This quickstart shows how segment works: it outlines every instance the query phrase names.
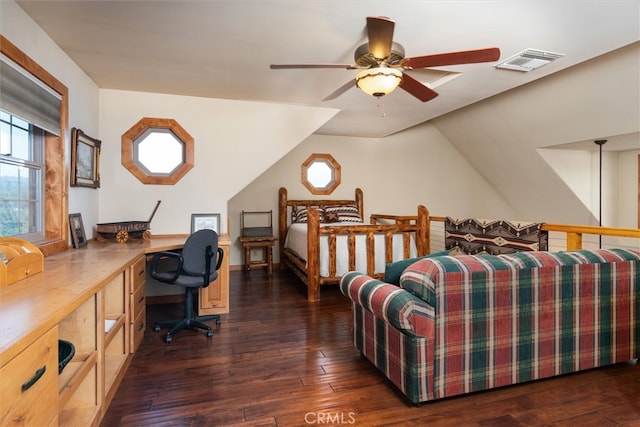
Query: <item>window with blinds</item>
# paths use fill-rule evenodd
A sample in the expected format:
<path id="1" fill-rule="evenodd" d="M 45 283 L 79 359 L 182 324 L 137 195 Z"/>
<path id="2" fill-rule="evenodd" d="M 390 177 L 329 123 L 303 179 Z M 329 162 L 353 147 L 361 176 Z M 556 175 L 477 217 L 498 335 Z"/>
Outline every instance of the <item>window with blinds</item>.
<path id="1" fill-rule="evenodd" d="M 46 256 L 58 252 L 66 250 L 69 246 L 68 235 L 66 162 L 64 158 L 65 150 L 65 134 L 68 127 L 68 88 L 0 33 L 0 133 L 0 237 L 17 236 L 33 242 Z"/>
<path id="2" fill-rule="evenodd" d="M 44 131 L 30 123 L 4 111 L 0 110 L 0 236 L 16 236 L 29 241 L 36 241 L 44 239 L 44 207 L 43 201 L 44 181 Z"/>

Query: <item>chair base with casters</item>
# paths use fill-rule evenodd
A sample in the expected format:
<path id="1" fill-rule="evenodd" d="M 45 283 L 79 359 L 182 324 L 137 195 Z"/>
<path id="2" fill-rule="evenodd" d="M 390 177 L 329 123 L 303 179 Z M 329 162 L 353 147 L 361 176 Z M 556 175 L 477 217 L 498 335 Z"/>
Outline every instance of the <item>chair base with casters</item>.
<path id="1" fill-rule="evenodd" d="M 213 336 L 213 331 L 211 327 L 203 322 L 208 321 L 215 320 L 216 325 L 220 325 L 221 323 L 220 315 L 195 316 L 193 312 L 194 301 L 193 300 L 193 288 L 185 288 L 185 299 L 184 318 L 180 319 L 165 320 L 157 321 L 154 327 L 154 332 L 159 332 L 163 328 L 170 328 L 165 337 L 165 343 L 172 343 L 172 335 L 184 329 L 189 329 L 198 328 L 206 331 L 206 336 L 210 338 Z"/>

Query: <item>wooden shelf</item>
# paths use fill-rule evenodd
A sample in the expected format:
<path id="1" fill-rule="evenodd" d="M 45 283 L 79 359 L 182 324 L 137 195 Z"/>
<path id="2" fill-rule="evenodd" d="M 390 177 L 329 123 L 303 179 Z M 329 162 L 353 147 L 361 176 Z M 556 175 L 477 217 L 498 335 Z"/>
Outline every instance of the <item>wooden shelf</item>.
<path id="1" fill-rule="evenodd" d="M 105 336 L 105 348 L 108 348 L 111 342 L 118 333 L 119 333 L 126 321 L 126 316 L 123 312 L 119 317 L 115 318 L 111 317 L 112 318 L 105 319 L 105 326 L 104 330 Z M 109 320 L 111 323 L 107 323 Z"/>
<path id="2" fill-rule="evenodd" d="M 93 425 L 99 413 L 99 407 L 95 405 L 77 405 L 79 406 L 66 407 L 59 412 L 58 421 L 58 426 L 69 426 L 73 427 L 82 426 L 89 426 Z"/>
<path id="3" fill-rule="evenodd" d="M 69 426 L 92 425 L 86 420 L 92 420 L 98 412 L 100 407 L 99 401 L 97 393 L 98 387 L 98 354 L 97 351 L 81 357 L 79 362 L 74 362 L 75 358 L 65 369 L 60 379 L 59 408 L 59 426 L 69 425 Z M 70 368 L 69 373 L 66 373 L 67 368 Z M 66 381 L 65 380 L 67 376 L 71 376 Z"/>
<path id="4" fill-rule="evenodd" d="M 76 354 L 72 360 L 67 365 L 59 376 L 59 399 L 60 407 L 64 407 L 70 399 L 73 394 L 79 388 L 81 383 L 87 375 L 97 364 L 97 351 L 86 354 Z"/>

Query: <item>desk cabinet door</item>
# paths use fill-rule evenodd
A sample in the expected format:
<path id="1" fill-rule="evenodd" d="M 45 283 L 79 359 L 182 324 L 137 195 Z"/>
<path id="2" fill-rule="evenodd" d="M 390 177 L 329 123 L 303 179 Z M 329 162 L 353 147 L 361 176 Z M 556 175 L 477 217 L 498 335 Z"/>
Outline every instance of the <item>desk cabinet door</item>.
<path id="1" fill-rule="evenodd" d="M 223 314 L 229 312 L 229 244 L 220 244 L 220 248 L 222 248 L 224 253 L 223 261 L 218 273 L 218 278 L 207 287 L 199 289 L 199 302 L 198 315 Z"/>
<path id="2" fill-rule="evenodd" d="M 54 327 L 37 340 L 4 366 L 0 371 L 0 426 L 47 426 L 57 424 L 58 402 L 58 334 L 57 327 Z"/>

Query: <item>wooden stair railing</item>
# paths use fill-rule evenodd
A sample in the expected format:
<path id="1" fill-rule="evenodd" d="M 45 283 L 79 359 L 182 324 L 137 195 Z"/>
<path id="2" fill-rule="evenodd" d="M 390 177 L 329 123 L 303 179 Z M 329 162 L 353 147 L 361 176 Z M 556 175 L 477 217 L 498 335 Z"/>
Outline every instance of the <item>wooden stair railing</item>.
<path id="1" fill-rule="evenodd" d="M 640 229 L 591 226 L 544 223 L 541 228 L 547 231 L 563 232 L 566 233 L 566 250 L 577 250 L 582 249 L 583 234 L 605 236 L 610 236 L 630 238 L 640 238 Z"/>

